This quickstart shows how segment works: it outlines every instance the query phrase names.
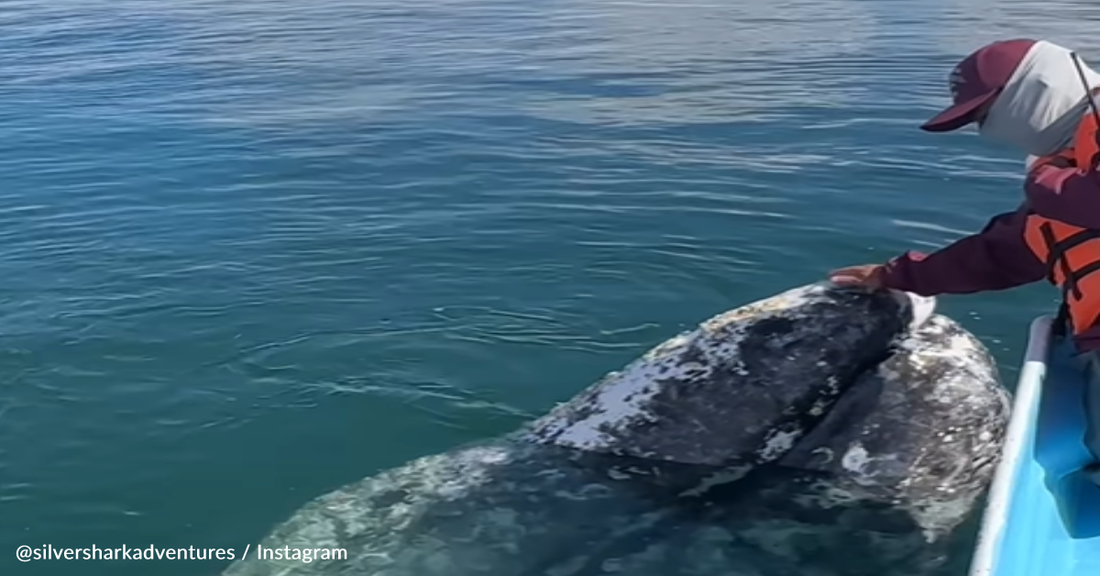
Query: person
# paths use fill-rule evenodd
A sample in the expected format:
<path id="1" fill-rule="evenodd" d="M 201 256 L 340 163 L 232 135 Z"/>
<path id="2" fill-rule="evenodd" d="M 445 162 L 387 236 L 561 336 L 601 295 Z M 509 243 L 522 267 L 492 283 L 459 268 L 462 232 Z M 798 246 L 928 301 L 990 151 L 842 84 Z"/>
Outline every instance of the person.
<path id="1" fill-rule="evenodd" d="M 1100 158 L 1097 131 L 1099 114 L 1094 107 L 1100 77 L 1069 49 L 1044 40 L 1016 39 L 990 43 L 962 59 L 948 76 L 953 104 L 920 127 L 929 132 L 949 132 L 974 124 L 983 138 L 1012 146 L 1027 154 L 1024 182 L 1024 200 L 1018 209 L 993 216 L 982 230 L 929 254 L 909 251 L 884 263 L 857 265 L 830 271 L 829 278 L 834 284 L 892 288 L 929 296 L 1003 290 L 1046 279 L 1063 291 L 1058 323 L 1076 346 L 1076 360 L 1089 379 L 1084 396 L 1087 424 L 1084 441 L 1095 461 L 1084 468 L 1086 476 L 1100 485 L 1100 219 Z"/>

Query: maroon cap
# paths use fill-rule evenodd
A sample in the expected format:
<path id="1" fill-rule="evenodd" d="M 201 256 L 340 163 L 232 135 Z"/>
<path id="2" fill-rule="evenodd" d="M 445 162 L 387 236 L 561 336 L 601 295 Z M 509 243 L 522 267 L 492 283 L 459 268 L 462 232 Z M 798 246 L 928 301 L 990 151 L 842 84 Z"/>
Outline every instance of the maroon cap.
<path id="1" fill-rule="evenodd" d="M 993 98 L 1003 89 L 1020 63 L 1037 41 L 1029 39 L 1016 39 L 991 43 L 975 51 L 960 62 L 950 73 L 949 80 L 953 101 L 952 105 L 921 126 L 923 130 L 934 132 L 944 132 L 958 129 L 975 121 L 976 110 Z"/>

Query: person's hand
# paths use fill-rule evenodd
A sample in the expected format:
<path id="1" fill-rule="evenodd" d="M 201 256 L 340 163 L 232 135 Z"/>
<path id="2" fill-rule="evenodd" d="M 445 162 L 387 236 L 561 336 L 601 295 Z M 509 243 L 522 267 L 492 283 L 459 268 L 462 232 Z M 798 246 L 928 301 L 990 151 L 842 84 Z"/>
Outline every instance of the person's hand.
<path id="1" fill-rule="evenodd" d="M 876 264 L 867 264 L 865 265 L 855 266 L 837 269 L 829 273 L 829 280 L 833 283 L 839 286 L 862 286 L 874 289 L 882 287 L 884 273 L 882 265 Z"/>

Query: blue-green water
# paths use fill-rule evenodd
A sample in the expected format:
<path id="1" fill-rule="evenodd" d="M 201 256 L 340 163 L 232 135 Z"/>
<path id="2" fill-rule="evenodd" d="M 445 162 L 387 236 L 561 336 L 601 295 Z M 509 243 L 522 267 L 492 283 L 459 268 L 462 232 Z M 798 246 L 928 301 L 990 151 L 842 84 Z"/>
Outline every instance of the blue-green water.
<path id="1" fill-rule="evenodd" d="M 915 127 L 947 101 L 945 75 L 956 59 L 987 40 L 1021 35 L 1044 36 L 1100 58 L 1094 24 L 1100 11 L 1089 2 L 866 0 L 735 2 L 427 0 L 55 1 L 4 0 L 0 5 L 0 552 L 4 574 L 188 576 L 217 573 L 225 562 L 13 561 L 16 546 L 245 547 L 310 498 L 408 459 L 513 428 L 672 334 L 714 313 L 821 276 L 832 267 L 885 259 L 906 248 L 931 249 L 981 227 L 987 217 L 1018 204 L 1021 158 L 969 135 L 929 135 Z M 1011 385 L 1029 319 L 1052 308 L 1054 291 L 1037 286 L 1003 293 L 943 299 L 940 306 L 985 339 Z"/>

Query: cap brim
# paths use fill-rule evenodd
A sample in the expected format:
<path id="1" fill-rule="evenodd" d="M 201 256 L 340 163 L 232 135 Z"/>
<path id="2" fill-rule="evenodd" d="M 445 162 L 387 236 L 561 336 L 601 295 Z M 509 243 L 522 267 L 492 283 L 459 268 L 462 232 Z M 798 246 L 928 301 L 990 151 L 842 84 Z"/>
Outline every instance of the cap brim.
<path id="1" fill-rule="evenodd" d="M 995 90 L 950 107 L 940 113 L 922 125 L 920 129 L 931 132 L 946 132 L 959 129 L 975 121 L 977 109 L 996 95 L 997 91 Z"/>

